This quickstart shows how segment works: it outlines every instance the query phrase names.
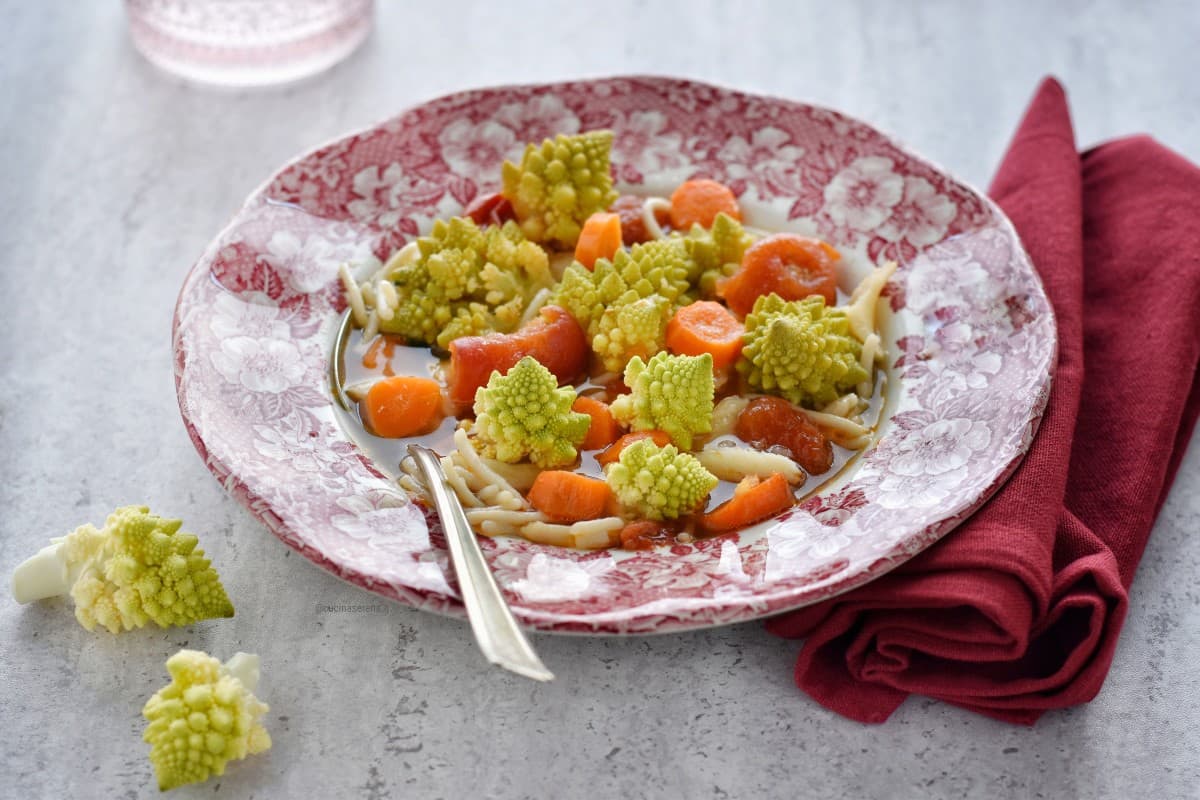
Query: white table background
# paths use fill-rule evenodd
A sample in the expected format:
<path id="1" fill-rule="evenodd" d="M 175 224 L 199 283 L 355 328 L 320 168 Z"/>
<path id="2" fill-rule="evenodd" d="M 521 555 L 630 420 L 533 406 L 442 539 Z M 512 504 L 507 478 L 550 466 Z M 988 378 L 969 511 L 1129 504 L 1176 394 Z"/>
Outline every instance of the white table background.
<path id="1" fill-rule="evenodd" d="M 464 624 L 386 603 L 380 613 L 319 613 L 316 606 L 375 602 L 292 553 L 223 492 L 201 463 L 180 422 L 173 389 L 169 332 L 174 300 L 188 267 L 252 188 L 295 153 L 448 91 L 486 84 L 643 72 L 679 75 L 835 106 L 889 131 L 970 182 L 985 185 L 1040 76 L 1054 72 L 1069 88 L 1080 144 L 1146 129 L 1194 160 L 1200 159 L 1200 15 L 1190 3 L 845 3 L 625 2 L 552 4 L 381 1 L 377 30 L 360 52 L 325 75 L 283 90 L 233 93 L 192 88 L 161 75 L 130 49 L 116 2 L 4 2 L 0 61 L 0 573 L 6 574 L 48 539 L 125 503 L 144 502 L 199 533 L 238 607 L 237 618 L 166 631 L 148 629 L 116 637 L 82 630 L 62 602 L 23 607 L 0 597 L 0 795 L 17 798 L 156 796 L 143 741 L 141 703 L 167 681 L 162 662 L 180 647 L 261 653 L 272 751 L 233 765 L 224 777 L 173 793 L 178 798 L 870 797 L 1200 797 L 1200 583 L 1200 447 L 1193 446 L 1156 527 L 1133 588 L 1132 608 L 1108 681 L 1096 701 L 1022 729 L 914 697 L 884 726 L 864 726 L 830 714 L 798 692 L 790 679 L 797 643 L 774 639 L 755 623 L 691 634 L 629 639 L 536 637 L 537 648 L 560 680 L 541 686 L 484 666 Z"/>

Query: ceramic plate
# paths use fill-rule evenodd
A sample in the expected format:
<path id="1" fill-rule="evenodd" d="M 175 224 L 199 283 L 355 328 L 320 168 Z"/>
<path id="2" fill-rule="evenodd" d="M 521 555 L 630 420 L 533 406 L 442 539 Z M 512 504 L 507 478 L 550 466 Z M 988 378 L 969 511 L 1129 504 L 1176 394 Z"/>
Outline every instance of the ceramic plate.
<path id="1" fill-rule="evenodd" d="M 483 539 L 485 553 L 518 619 L 538 629 L 598 633 L 665 632 L 755 619 L 825 599 L 877 577 L 933 543 L 978 508 L 1012 471 L 1031 441 L 1046 400 L 1056 343 L 1052 312 L 1036 274 L 1007 218 L 988 199 L 873 128 L 835 111 L 681 80 L 638 77 L 468 91 L 434 100 L 294 160 L 254 193 L 198 261 L 183 285 L 173 324 L 176 382 L 183 419 L 206 465 L 282 541 L 338 576 L 373 592 L 429 611 L 463 613 L 441 534 L 385 473 L 351 442 L 335 414 L 326 368 L 344 305 L 335 275 L 340 262 L 385 256 L 440 217 L 454 215 L 476 196 L 496 189 L 501 160 L 518 157 L 524 142 L 590 129 L 612 128 L 614 176 L 623 188 L 661 194 L 688 177 L 707 176 L 727 183 L 737 193 L 749 221 L 761 227 L 820 235 L 845 252 L 850 285 L 875 262 L 895 258 L 902 266 L 888 287 L 883 333 L 888 350 L 887 401 L 876 442 L 834 483 L 776 520 L 730 535 L 648 552 L 577 552 L 510 539 Z"/>

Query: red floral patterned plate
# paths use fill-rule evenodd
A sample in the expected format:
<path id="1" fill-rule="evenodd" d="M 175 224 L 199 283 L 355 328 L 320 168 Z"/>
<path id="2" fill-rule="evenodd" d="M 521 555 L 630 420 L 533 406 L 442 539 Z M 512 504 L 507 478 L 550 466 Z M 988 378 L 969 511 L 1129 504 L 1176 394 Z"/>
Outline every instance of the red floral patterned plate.
<path id="1" fill-rule="evenodd" d="M 518 156 L 523 143 L 560 133 L 607 127 L 615 131 L 614 171 L 618 181 L 636 191 L 663 193 L 689 177 L 710 176 L 733 187 L 754 225 L 820 235 L 843 249 L 853 279 L 884 258 L 902 263 L 887 289 L 888 398 L 877 440 L 838 481 L 776 520 L 727 536 L 646 552 L 577 552 L 510 539 L 483 539 L 484 550 L 518 619 L 538 629 L 598 633 L 665 632 L 755 619 L 827 598 L 877 577 L 936 541 L 978 508 L 1009 475 L 1029 445 L 1045 404 L 1056 343 L 1052 312 L 1036 274 L 1007 218 L 989 200 L 876 130 L 832 110 L 674 79 L 634 77 L 463 92 L 434 100 L 289 163 L 250 198 L 199 260 L 183 284 L 174 319 L 175 370 L 180 410 L 197 449 L 222 484 L 288 545 L 354 585 L 423 609 L 461 615 L 462 611 L 440 532 L 350 440 L 336 418 L 325 369 L 343 305 L 335 274 L 346 259 L 380 258 L 496 185 L 501 160 Z"/>

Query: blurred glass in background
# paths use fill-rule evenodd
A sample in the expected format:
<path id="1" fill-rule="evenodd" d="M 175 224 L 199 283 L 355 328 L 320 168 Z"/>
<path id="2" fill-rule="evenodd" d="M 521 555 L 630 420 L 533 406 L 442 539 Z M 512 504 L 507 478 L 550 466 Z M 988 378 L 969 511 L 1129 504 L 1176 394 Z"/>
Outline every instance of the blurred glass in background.
<path id="1" fill-rule="evenodd" d="M 138 50 L 160 68 L 191 81 L 227 86 L 257 86 L 295 81 L 331 67 L 354 51 L 368 35 L 373 22 L 374 0 L 125 0 L 131 37 Z"/>

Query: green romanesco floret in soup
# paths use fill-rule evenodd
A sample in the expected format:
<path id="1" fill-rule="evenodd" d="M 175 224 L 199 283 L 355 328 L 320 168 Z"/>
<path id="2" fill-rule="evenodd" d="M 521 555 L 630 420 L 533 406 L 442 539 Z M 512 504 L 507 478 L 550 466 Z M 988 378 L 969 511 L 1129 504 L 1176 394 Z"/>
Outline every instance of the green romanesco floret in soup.
<path id="1" fill-rule="evenodd" d="M 559 388 L 555 376 L 534 358 L 527 356 L 505 374 L 493 371 L 486 386 L 477 390 L 474 404 L 476 437 L 482 454 L 511 464 L 527 459 L 537 466 L 547 469 L 573 464 L 577 457 L 577 448 L 583 441 L 590 425 L 590 416 L 570 410 L 577 394 L 569 387 Z"/>
<path id="2" fill-rule="evenodd" d="M 681 240 L 670 238 L 634 245 L 629 251 L 619 250 L 612 260 L 612 265 L 627 287 L 637 292 L 639 296 L 645 297 L 657 294 L 678 305 L 686 304 L 690 300 L 685 296 L 691 287 L 691 281 L 699 275 L 696 262 L 691 258 L 687 247 Z"/>
<path id="3" fill-rule="evenodd" d="M 417 256 L 409 262 L 392 268 L 386 276 L 394 283 L 398 301 L 389 319 L 380 314 L 380 330 L 404 336 L 412 341 L 445 347 L 456 337 L 493 331 L 508 332 L 517 329 L 527 306 L 537 293 L 554 285 L 547 253 L 536 244 L 526 239 L 515 222 L 481 228 L 469 218 L 458 217 L 435 222 L 430 235 L 417 240 Z"/>
<path id="4" fill-rule="evenodd" d="M 606 479 L 624 510 L 645 518 L 655 520 L 674 519 L 698 509 L 718 482 L 717 478 L 705 469 L 697 459 L 669 444 L 659 448 L 651 439 L 642 439 L 622 449 L 618 461 L 606 467 Z"/>
<path id="5" fill-rule="evenodd" d="M 696 262 L 699 275 L 696 282 L 701 296 L 707 298 L 715 297 L 716 282 L 720 279 L 733 274 L 739 267 L 745 251 L 754 241 L 754 237 L 747 233 L 740 222 L 723 212 L 718 214 L 709 230 L 695 225 L 683 240 L 692 259 Z"/>
<path id="6" fill-rule="evenodd" d="M 161 627 L 187 625 L 203 619 L 234 616 L 234 609 L 211 562 L 198 547 L 197 536 L 180 531 L 181 521 L 160 518 L 144 506 L 127 506 L 114 510 L 100 530 L 87 523 L 64 537 L 59 538 L 17 568 L 12 579 L 13 596 L 22 603 L 69 593 L 74 600 L 76 620 L 90 631 L 99 625 L 114 633 L 141 627 L 152 621 Z"/>
<path id="7" fill-rule="evenodd" d="M 793 403 L 810 407 L 819 407 L 834 401 L 840 395 L 869 377 L 860 363 L 861 345 L 850 333 L 848 320 L 843 311 L 826 307 L 822 296 L 814 295 L 799 301 L 785 301 L 774 293 L 759 297 L 745 321 L 745 346 L 736 367 L 754 389 L 781 396 Z"/>
<path id="8" fill-rule="evenodd" d="M 579 237 L 583 223 L 591 214 L 606 209 L 618 196 L 612 186 L 609 157 L 613 136 L 611 131 L 599 130 L 575 135 L 559 135 L 538 145 L 527 144 L 520 165 L 505 161 L 502 168 L 502 193 L 512 203 L 515 214 L 526 236 L 532 240 L 565 249 L 573 248 Z"/>
<path id="9" fill-rule="evenodd" d="M 144 705 L 143 714 L 148 723 L 142 738 L 151 746 L 149 758 L 154 768 L 160 790 L 164 791 L 224 774 L 227 763 L 271 748 L 271 740 L 260 719 L 270 708 L 254 696 L 259 676 L 258 656 L 238 652 L 224 664 L 203 652 L 183 649 L 169 658 L 165 665 L 173 681 L 153 695 Z"/>
<path id="10" fill-rule="evenodd" d="M 659 352 L 664 346 L 666 328 L 673 312 L 673 306 L 666 298 L 659 295 L 639 297 L 634 290 L 628 290 L 602 313 L 595 325 L 596 332 L 591 341 L 593 350 L 607 371 L 617 373 L 635 356 L 645 359 Z"/>
<path id="11" fill-rule="evenodd" d="M 694 435 L 710 432 L 714 405 L 714 385 L 712 356 L 706 353 L 700 356 L 673 355 L 660 351 L 647 362 L 636 356 L 625 366 L 624 381 L 632 392 L 616 399 L 610 407 L 615 418 L 635 431 L 648 430 L 661 430 L 668 434 L 676 445 L 685 450 L 692 449 Z"/>
<path id="12" fill-rule="evenodd" d="M 630 289 L 607 259 L 598 259 L 594 269 L 590 270 L 578 262 L 569 265 L 564 272 L 561 281 L 551 295 L 549 302 L 565 309 L 574 317 L 585 331 L 589 331 L 594 321 L 598 321 L 605 309 Z"/>
<path id="13" fill-rule="evenodd" d="M 683 241 L 677 238 L 636 245 L 629 251 L 618 251 L 612 260 L 599 258 L 591 270 L 576 261 L 565 270 L 561 281 L 552 294 L 549 302 L 564 308 L 572 314 L 593 340 L 600 331 L 598 323 L 605 310 L 620 302 L 632 291 L 637 298 L 660 297 L 668 301 L 671 311 L 691 301 L 691 278 L 699 273 Z"/>

